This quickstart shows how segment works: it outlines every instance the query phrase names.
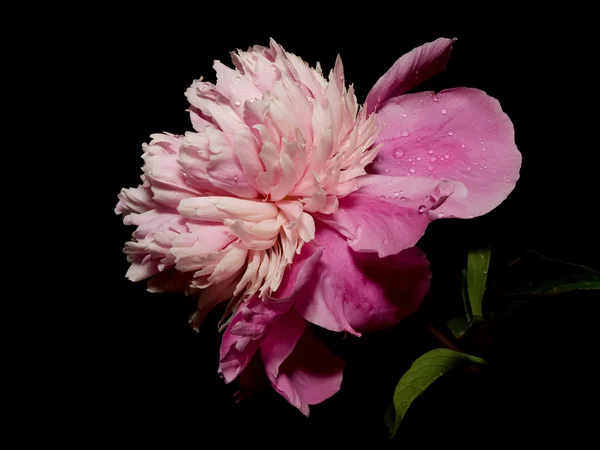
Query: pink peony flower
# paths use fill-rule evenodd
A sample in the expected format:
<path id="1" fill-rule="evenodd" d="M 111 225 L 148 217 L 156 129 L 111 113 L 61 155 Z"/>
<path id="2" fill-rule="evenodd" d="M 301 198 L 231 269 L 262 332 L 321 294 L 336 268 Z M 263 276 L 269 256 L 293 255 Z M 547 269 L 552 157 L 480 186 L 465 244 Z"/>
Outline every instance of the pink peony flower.
<path id="1" fill-rule="evenodd" d="M 372 89 L 363 108 L 358 107 L 352 86 L 346 90 L 340 57 L 326 81 L 318 64 L 315 70 L 271 40 L 269 48 L 257 46 L 233 54 L 234 70 L 216 61 L 217 85 L 197 79 L 186 92 L 194 131 L 181 136 L 158 134 L 144 147 L 142 185 L 121 191 L 116 212 L 124 215 L 124 222 L 138 227 L 124 249 L 131 264 L 127 277 L 133 281 L 147 279 L 150 292 L 179 291 L 198 296 L 198 308 L 190 320 L 195 329 L 214 306 L 228 299 L 218 372 L 229 383 L 259 357 L 273 388 L 308 416 L 309 406 L 321 402 L 340 390 L 343 362 L 311 335 L 307 322 L 332 330 L 355 334 L 392 326 L 416 310 L 429 288 L 430 271 L 427 259 L 415 245 L 431 221 L 443 217 L 467 218 L 485 214 L 503 201 L 515 186 L 521 162 L 511 123 L 496 101 L 480 90 L 461 88 L 436 93 L 405 93 L 446 66 L 453 40 L 440 38 L 401 57 Z"/>

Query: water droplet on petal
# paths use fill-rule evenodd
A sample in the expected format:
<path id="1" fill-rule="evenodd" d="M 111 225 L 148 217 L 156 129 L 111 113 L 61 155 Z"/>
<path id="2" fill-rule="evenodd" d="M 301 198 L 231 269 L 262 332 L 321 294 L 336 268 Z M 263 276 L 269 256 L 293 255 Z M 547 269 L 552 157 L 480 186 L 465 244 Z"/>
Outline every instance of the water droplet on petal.
<path id="1" fill-rule="evenodd" d="M 414 161 L 410 164 L 415 165 L 416 165 L 416 161 L 415 163 Z"/>
<path id="2" fill-rule="evenodd" d="M 482 148 L 481 151 L 484 152 L 487 150 L 484 148 Z"/>
<path id="3" fill-rule="evenodd" d="M 427 171 L 433 172 L 434 170 L 434 166 L 432 165 L 428 165 L 427 169 L 429 170 Z"/>
<path id="4" fill-rule="evenodd" d="M 415 169 L 411 167 L 409 170 L 410 173 L 414 174 L 416 171 Z"/>
<path id="5" fill-rule="evenodd" d="M 240 100 L 236 100 L 235 103 L 235 105 L 239 107 L 241 105 L 241 101 Z"/>
<path id="6" fill-rule="evenodd" d="M 461 147 L 464 148 L 465 148 L 465 144 L 462 144 Z"/>
<path id="7" fill-rule="evenodd" d="M 434 152 L 434 150 L 433 149 L 429 149 L 428 154 L 432 155 Z"/>
<path id="8" fill-rule="evenodd" d="M 372 207 L 373 205 L 373 203 L 369 203 L 369 206 Z"/>
<path id="9" fill-rule="evenodd" d="M 238 176 L 236 175 L 232 178 L 234 178 L 234 182 L 237 182 L 238 180 Z"/>
<path id="10" fill-rule="evenodd" d="M 412 158 L 408 158 L 408 161 L 411 162 L 412 160 Z"/>
<path id="11" fill-rule="evenodd" d="M 430 158 L 430 162 L 432 162 L 432 163 L 437 161 L 439 159 L 435 156 L 434 156 Z"/>
<path id="12" fill-rule="evenodd" d="M 380 156 L 376 157 L 375 161 L 376 163 L 380 163 L 382 162 L 382 158 L 383 157 Z"/>
<path id="13" fill-rule="evenodd" d="M 421 161 L 423 159 L 421 158 L 423 157 L 420 156 L 416 157 L 417 162 L 418 161 Z"/>
<path id="14" fill-rule="evenodd" d="M 454 133 L 451 129 L 449 132 L 448 130 L 448 135 L 451 136 L 455 135 L 454 134 Z"/>
<path id="15" fill-rule="evenodd" d="M 395 197 L 399 197 L 400 193 L 401 192 L 395 192 L 394 195 Z"/>
<path id="16" fill-rule="evenodd" d="M 437 216 L 439 218 L 443 218 L 445 215 L 442 213 L 438 213 Z"/>
<path id="17" fill-rule="evenodd" d="M 432 99 L 433 99 L 434 102 L 438 102 L 438 98 L 435 94 Z"/>
<path id="18" fill-rule="evenodd" d="M 510 182 L 511 181 L 510 178 L 506 178 L 508 179 L 505 181 Z"/>
<path id="19" fill-rule="evenodd" d="M 240 76 L 236 76 L 235 79 L 237 82 L 241 82 L 241 77 Z"/>
<path id="20" fill-rule="evenodd" d="M 486 169 L 487 169 L 487 165 L 484 165 L 483 168 Z"/>
<path id="21" fill-rule="evenodd" d="M 446 154 L 445 157 L 446 160 L 450 158 L 450 155 Z"/>
<path id="22" fill-rule="evenodd" d="M 421 140 L 420 136 L 418 139 L 417 137 L 417 141 L 420 142 Z"/>
<path id="23" fill-rule="evenodd" d="M 410 135 L 410 132 L 407 130 L 402 130 L 401 132 L 401 136 L 404 137 L 406 137 Z"/>
<path id="24" fill-rule="evenodd" d="M 445 115 L 447 114 L 447 110 L 446 109 L 442 109 L 441 112 L 444 116 Z"/>
<path id="25" fill-rule="evenodd" d="M 405 118 L 407 117 L 407 114 L 405 113 L 401 116 Z"/>
<path id="26" fill-rule="evenodd" d="M 427 209 L 426 206 L 422 205 L 420 205 L 418 209 L 418 212 L 421 214 Z"/>
<path id="27" fill-rule="evenodd" d="M 306 147 L 306 140 L 304 139 L 302 139 L 300 143 L 301 147 L 304 148 Z M 379 162 L 381 162 L 380 160 Z"/>
<path id="28" fill-rule="evenodd" d="M 471 167 L 467 167 L 467 170 L 470 171 L 471 169 Z"/>

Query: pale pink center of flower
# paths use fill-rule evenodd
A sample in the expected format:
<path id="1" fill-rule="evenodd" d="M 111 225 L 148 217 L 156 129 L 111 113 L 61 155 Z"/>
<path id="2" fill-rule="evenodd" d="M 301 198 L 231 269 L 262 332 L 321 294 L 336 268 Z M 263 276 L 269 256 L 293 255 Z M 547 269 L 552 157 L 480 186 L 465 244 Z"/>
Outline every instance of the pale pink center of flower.
<path id="1" fill-rule="evenodd" d="M 197 80 L 186 92 L 195 130 L 180 138 L 169 137 L 173 142 L 154 152 L 152 143 L 146 150 L 146 182 L 153 191 L 153 199 L 174 207 L 186 222 L 189 232 L 172 239 L 168 255 L 159 263 L 165 267 L 173 264 L 179 272 L 194 272 L 189 287 L 204 289 L 220 283 L 235 298 L 246 298 L 258 292 L 261 297 L 278 290 L 285 270 L 306 243 L 315 238 L 314 214 L 330 214 L 338 210 L 338 199 L 358 189 L 360 177 L 366 174 L 364 168 L 376 157 L 377 149 L 373 145 L 377 133 L 374 113 L 367 117 L 365 109 L 359 110 L 353 88 L 345 89 L 342 62 L 339 57 L 327 80 L 323 77 L 319 65 L 314 70 L 296 56 L 286 52 L 273 42 L 270 48 L 257 47 L 234 55 L 235 71 L 216 61 L 217 84 Z M 161 160 L 155 164 L 157 173 L 153 173 L 152 159 L 160 151 Z M 167 166 L 172 173 L 159 178 Z"/>

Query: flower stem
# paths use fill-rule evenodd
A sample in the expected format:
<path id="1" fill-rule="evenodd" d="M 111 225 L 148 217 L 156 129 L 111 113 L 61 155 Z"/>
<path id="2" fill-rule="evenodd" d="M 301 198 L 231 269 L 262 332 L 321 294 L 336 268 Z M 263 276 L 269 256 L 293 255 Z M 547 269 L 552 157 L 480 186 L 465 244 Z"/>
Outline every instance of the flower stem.
<path id="1" fill-rule="evenodd" d="M 428 324 L 427 327 L 428 331 L 436 338 L 436 340 L 446 348 L 456 351 L 460 351 L 459 347 L 453 342 L 440 330 L 436 326 L 432 324 Z"/>

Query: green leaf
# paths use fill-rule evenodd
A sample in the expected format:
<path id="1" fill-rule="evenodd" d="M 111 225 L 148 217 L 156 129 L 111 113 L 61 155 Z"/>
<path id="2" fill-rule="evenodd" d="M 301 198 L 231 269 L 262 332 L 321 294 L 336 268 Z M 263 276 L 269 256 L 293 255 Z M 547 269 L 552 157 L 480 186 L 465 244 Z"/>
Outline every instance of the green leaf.
<path id="1" fill-rule="evenodd" d="M 390 402 L 387 407 L 386 412 L 384 416 L 384 420 L 391 436 L 392 436 L 392 438 L 395 433 L 395 418 L 396 414 L 395 412 L 394 403 Z"/>
<path id="2" fill-rule="evenodd" d="M 460 339 L 465 333 L 469 327 L 469 322 L 462 318 L 452 318 L 447 324 L 448 329 L 449 329 L 456 339 Z"/>
<path id="3" fill-rule="evenodd" d="M 467 292 L 467 272 L 466 268 L 462 268 L 461 290 L 462 298 L 466 317 L 468 322 L 472 321 L 472 315 Z"/>
<path id="4" fill-rule="evenodd" d="M 391 437 L 393 437 L 412 403 L 431 385 L 443 375 L 452 369 L 466 367 L 470 365 L 482 366 L 487 364 L 484 359 L 449 349 L 441 348 L 429 351 L 415 360 L 409 369 L 402 377 L 396 387 L 393 398 L 393 409 L 386 411 L 386 422 L 390 430 Z"/>
<path id="5" fill-rule="evenodd" d="M 524 255 L 513 262 L 510 267 L 505 288 L 508 294 L 533 295 L 553 295 L 580 290 L 593 290 L 600 289 L 600 273 L 584 266 L 545 257 L 537 252 L 527 251 Z"/>
<path id="6" fill-rule="evenodd" d="M 485 291 L 486 284 L 491 252 L 489 248 L 470 251 L 468 255 L 467 268 L 467 290 L 472 316 L 483 316 L 482 309 L 482 302 Z"/>

